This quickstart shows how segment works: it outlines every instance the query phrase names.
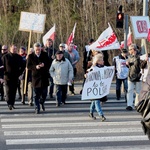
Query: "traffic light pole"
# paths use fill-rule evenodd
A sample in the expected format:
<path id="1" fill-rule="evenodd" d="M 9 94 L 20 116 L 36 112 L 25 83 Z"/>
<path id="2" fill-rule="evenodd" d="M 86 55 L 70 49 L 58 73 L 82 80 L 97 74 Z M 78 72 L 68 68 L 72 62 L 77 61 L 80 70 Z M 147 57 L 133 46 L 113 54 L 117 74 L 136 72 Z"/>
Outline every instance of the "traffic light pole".
<path id="1" fill-rule="evenodd" d="M 124 49 L 127 49 L 127 38 L 129 29 L 128 28 L 128 15 L 125 15 L 124 20 L 125 24 L 124 25 Z"/>
<path id="2" fill-rule="evenodd" d="M 147 16 L 148 14 L 148 0 L 143 0 L 143 16 Z M 141 53 L 143 54 L 147 53 L 146 39 L 142 39 L 141 42 Z"/>

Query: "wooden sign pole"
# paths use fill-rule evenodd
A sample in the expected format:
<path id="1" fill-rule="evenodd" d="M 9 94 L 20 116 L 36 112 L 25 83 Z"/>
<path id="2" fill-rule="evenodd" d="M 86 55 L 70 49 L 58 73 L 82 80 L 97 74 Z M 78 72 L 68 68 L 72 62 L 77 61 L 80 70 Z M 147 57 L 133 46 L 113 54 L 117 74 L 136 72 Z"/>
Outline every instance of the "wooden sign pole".
<path id="1" fill-rule="evenodd" d="M 24 88 L 24 96 L 26 94 L 27 86 L 28 72 L 27 66 L 25 69 L 26 69 L 25 74 Z M 30 30 L 29 37 L 28 48 L 27 57 L 29 55 L 30 49 L 31 40 L 32 30 Z M 26 61 L 27 61 L 27 60 L 26 59 Z"/>

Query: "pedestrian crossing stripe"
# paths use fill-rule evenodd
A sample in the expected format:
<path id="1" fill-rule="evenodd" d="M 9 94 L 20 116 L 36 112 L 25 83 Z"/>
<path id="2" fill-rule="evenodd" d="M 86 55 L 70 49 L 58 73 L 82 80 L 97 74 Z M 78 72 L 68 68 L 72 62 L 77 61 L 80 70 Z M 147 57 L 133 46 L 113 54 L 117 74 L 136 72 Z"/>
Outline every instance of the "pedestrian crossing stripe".
<path id="1" fill-rule="evenodd" d="M 110 133 L 140 133 L 142 132 L 142 128 L 112 128 L 110 129 L 80 129 L 76 130 L 78 129 L 73 130 L 75 129 L 68 130 L 70 129 L 64 130 L 48 130 L 32 131 L 34 130 L 30 131 L 5 131 L 4 134 L 6 136 L 18 136 L 22 135 L 26 136 L 33 135 L 57 135 L 64 134 L 62 135 L 73 134 L 94 134 L 92 133 L 96 134 L 105 133 L 105 134 Z"/>
<path id="2" fill-rule="evenodd" d="M 7 149 L 10 150 L 142 150 L 140 149 L 145 150 L 149 150 L 149 145 L 140 145 L 136 146 L 113 146 L 109 147 L 111 146 L 107 147 L 83 147 L 69 148 L 71 147 L 67 148 L 68 147 L 64 148 L 45 148 L 39 149 L 41 148 L 37 149 Z"/>
<path id="3" fill-rule="evenodd" d="M 132 125 L 140 125 L 140 122 L 138 121 L 128 121 L 124 122 L 126 121 L 122 122 L 104 122 L 96 121 L 98 122 L 91 121 L 93 122 L 89 122 L 77 123 L 76 122 L 70 123 L 53 123 L 55 122 L 48 123 L 32 124 L 7 124 L 9 125 L 5 124 L 5 126 L 3 123 L 2 128 L 5 129 L 3 128 L 7 129 L 5 128 L 9 129 L 7 128 L 13 129 L 18 128 L 16 129 L 23 128 L 39 128 L 43 127 L 41 128 L 46 127 L 62 127 L 60 128 L 65 127 L 89 127 L 93 126 L 91 127 L 102 126 L 111 126 L 113 125 L 118 126 L 123 125 L 121 126 Z"/>
<path id="4" fill-rule="evenodd" d="M 38 122 L 45 121 L 43 122 L 52 121 L 84 121 L 90 118 L 87 118 L 89 117 L 83 116 L 78 117 L 80 116 L 76 117 L 76 116 L 71 117 L 73 116 L 68 116 L 65 118 L 60 117 L 56 116 L 58 117 L 46 117 L 48 118 L 44 117 L 46 118 L 41 117 L 35 118 L 22 118 L 24 119 L 20 118 L 15 118 L 11 119 L 13 118 L 9 119 L 11 118 L 1 119 L 2 124 L 3 123 L 7 123 L 7 122 L 11 123 L 10 122 L 14 123 L 15 121 L 15 123 L 20 122 L 18 123 L 23 122 L 31 122 L 29 121 L 34 122 Z M 141 116 L 139 115 L 133 115 L 127 116 L 129 115 L 120 116 L 116 115 L 118 116 L 110 116 L 109 114 L 108 119 L 125 119 L 123 120 L 132 119 L 136 119 L 134 118 L 139 119 L 141 119 Z M 98 121 L 98 116 L 97 119 Z"/>
<path id="5" fill-rule="evenodd" d="M 6 140 L 6 144 L 9 145 L 15 145 L 32 144 L 43 144 L 50 143 L 48 144 L 61 143 L 81 143 L 98 142 L 113 142 L 118 141 L 116 142 L 121 141 L 139 141 L 148 140 L 148 138 L 147 137 L 143 135 L 144 136 L 137 135 L 139 136 L 119 136 L 103 137 L 83 137 L 67 138 L 45 138 L 39 139 L 41 138 L 37 139 L 14 139 Z"/>

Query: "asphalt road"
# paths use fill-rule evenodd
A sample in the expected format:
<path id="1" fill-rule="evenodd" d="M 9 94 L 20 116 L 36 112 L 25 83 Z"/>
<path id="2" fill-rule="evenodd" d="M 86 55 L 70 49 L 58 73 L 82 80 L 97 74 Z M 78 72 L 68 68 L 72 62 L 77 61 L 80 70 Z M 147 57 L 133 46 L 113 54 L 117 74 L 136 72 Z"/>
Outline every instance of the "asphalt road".
<path id="1" fill-rule="evenodd" d="M 106 121 L 101 123 L 101 121 L 96 112 L 95 111 L 96 120 L 91 120 L 88 116 L 89 111 L 90 101 L 81 101 L 81 95 L 79 95 L 81 88 L 81 84 L 76 83 L 75 88 L 76 95 L 72 96 L 68 94 L 67 104 L 62 106 L 58 108 L 55 105 L 55 99 L 50 99 L 48 97 L 45 105 L 46 111 L 39 114 L 34 114 L 34 107 L 26 105 L 22 105 L 20 101 L 16 99 L 16 109 L 10 111 L 7 107 L 5 101 L 0 101 L 0 150 L 140 150 L 138 149 L 149 150 L 150 148 L 150 142 L 144 134 L 140 124 L 141 116 L 135 110 L 131 111 L 126 111 L 126 103 L 122 94 L 122 100 L 118 101 L 115 98 L 115 84 L 112 84 L 110 92 L 108 96 L 108 100 L 102 107 L 104 113 L 106 117 Z"/>

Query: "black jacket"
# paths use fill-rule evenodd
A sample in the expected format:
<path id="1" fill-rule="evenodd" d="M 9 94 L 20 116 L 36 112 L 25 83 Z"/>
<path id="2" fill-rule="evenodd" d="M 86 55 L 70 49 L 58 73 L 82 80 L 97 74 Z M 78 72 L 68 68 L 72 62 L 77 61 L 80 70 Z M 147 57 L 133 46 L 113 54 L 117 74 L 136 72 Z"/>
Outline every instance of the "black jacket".
<path id="1" fill-rule="evenodd" d="M 140 69 L 144 69 L 146 62 L 147 61 L 142 61 L 140 60 L 140 56 L 138 55 L 130 55 L 128 58 L 129 68 L 129 72 L 128 79 L 133 82 L 137 82 L 140 81 L 141 75 L 140 71 L 142 70 Z"/>
<path id="2" fill-rule="evenodd" d="M 50 64 L 48 56 L 46 52 L 41 52 L 40 56 L 38 57 L 34 54 L 36 53 L 33 53 L 28 56 L 27 63 L 27 68 L 30 70 L 32 70 L 32 85 L 34 88 L 38 88 L 47 87 L 49 84 L 49 72 Z M 36 65 L 41 64 L 39 63 L 44 63 L 44 67 L 40 68 L 41 69 L 36 69 Z"/>
<path id="3" fill-rule="evenodd" d="M 2 62 L 4 66 L 4 79 L 7 80 L 13 80 L 18 79 L 18 78 L 22 73 L 24 68 L 23 67 L 23 61 L 21 56 L 15 53 L 10 53 L 10 52 L 6 54 L 2 57 Z"/>
<path id="4" fill-rule="evenodd" d="M 53 51 L 53 47 L 46 47 L 45 50 L 47 52 L 49 59 L 50 65 L 52 64 L 53 58 L 52 60 L 52 55 L 56 56 L 55 55 L 57 50 L 55 48 Z"/>

